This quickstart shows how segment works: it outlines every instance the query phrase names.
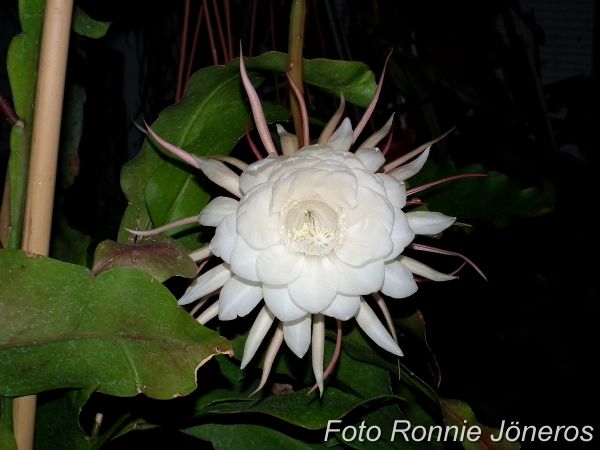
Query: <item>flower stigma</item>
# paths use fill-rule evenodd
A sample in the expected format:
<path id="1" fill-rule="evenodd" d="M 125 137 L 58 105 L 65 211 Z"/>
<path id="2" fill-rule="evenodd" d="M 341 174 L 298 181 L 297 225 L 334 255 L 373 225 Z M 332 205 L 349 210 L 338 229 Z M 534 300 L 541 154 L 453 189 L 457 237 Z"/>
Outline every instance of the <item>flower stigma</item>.
<path id="1" fill-rule="evenodd" d="M 288 249 L 295 252 L 302 253 L 308 256 L 323 256 L 330 253 L 341 245 L 343 241 L 345 225 L 344 220 L 344 214 L 335 210 L 324 201 L 312 199 L 290 201 L 281 211 L 281 229 L 282 239 Z"/>

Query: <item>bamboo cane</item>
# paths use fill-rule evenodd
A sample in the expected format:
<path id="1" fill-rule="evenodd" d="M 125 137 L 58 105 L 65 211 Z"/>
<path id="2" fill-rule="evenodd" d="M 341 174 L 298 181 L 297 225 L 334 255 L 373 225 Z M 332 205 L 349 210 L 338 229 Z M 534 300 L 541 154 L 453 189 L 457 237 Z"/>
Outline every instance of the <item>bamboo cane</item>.
<path id="1" fill-rule="evenodd" d="M 51 228 L 58 150 L 68 50 L 73 4 L 73 0 L 47 0 L 44 21 L 39 64 L 31 150 L 31 160 L 29 172 L 22 248 L 26 251 L 48 256 Z M 19 450 L 32 450 L 35 425 L 36 396 L 26 396 L 14 400 L 13 416 L 15 437 Z"/>

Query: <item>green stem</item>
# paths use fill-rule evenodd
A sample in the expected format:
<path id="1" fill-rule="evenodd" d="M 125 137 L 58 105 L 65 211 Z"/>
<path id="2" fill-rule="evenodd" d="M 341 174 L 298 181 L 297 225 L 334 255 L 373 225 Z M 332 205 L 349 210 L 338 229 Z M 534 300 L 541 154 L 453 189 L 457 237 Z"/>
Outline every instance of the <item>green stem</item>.
<path id="1" fill-rule="evenodd" d="M 12 398 L 6 397 L 0 397 L 0 448 L 5 449 L 16 449 L 16 442 L 12 433 L 13 425 L 13 417 Z"/>
<path id="2" fill-rule="evenodd" d="M 23 126 L 14 126 L 10 136 L 11 147 L 11 153 L 9 159 L 6 188 L 8 191 L 8 204 L 3 204 L 2 209 L 7 208 L 9 219 L 6 238 L 6 248 L 11 249 L 17 249 L 21 248 L 25 208 L 25 202 L 27 191 L 27 178 L 30 155 L 30 130 Z"/>
<path id="3" fill-rule="evenodd" d="M 304 35 L 306 12 L 306 0 L 293 0 L 292 10 L 290 16 L 290 24 L 288 45 L 289 49 L 288 70 L 292 79 L 302 94 L 304 94 L 303 83 L 303 57 Z M 290 105 L 296 136 L 298 137 L 299 147 L 310 144 L 307 142 L 303 142 L 302 133 L 303 128 L 302 117 L 299 105 L 292 91 L 290 89 Z"/>

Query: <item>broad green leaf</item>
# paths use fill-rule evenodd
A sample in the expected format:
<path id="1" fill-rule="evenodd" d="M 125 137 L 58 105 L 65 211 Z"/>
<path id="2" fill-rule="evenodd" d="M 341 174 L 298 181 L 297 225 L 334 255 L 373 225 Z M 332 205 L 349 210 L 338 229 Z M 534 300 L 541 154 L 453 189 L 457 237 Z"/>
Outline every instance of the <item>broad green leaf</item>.
<path id="1" fill-rule="evenodd" d="M 206 408 L 205 412 L 230 414 L 239 413 L 257 413 L 275 417 L 298 426 L 310 429 L 320 429 L 326 426 L 328 420 L 341 418 L 357 408 L 398 398 L 391 394 L 383 395 L 370 399 L 365 399 L 355 393 L 328 386 L 321 397 L 316 393 L 308 394 L 309 388 L 305 388 L 301 390 L 280 395 L 271 395 L 261 400 L 250 400 L 243 402 L 224 402 Z"/>
<path id="2" fill-rule="evenodd" d="M 185 248 L 175 240 L 168 237 L 158 235 L 144 238 L 133 244 L 121 244 L 108 240 L 101 242 L 96 248 L 93 267 L 91 272 L 93 276 L 114 268 L 129 268 L 139 270 L 147 273 L 154 277 L 157 281 L 162 282 L 174 276 L 181 276 L 187 278 L 196 277 L 197 267 L 193 260 L 189 257 Z"/>
<path id="3" fill-rule="evenodd" d="M 183 432 L 205 441 L 211 442 L 215 450 L 227 450 L 247 448 L 248 449 L 271 449 L 302 450 L 324 448 L 324 444 L 307 443 L 289 436 L 275 429 L 264 426 L 251 424 L 236 423 L 234 424 L 204 424 L 185 429 Z"/>
<path id="4" fill-rule="evenodd" d="M 7 55 L 7 69 L 16 115 L 21 119 L 22 123 L 12 128 L 10 139 L 11 152 L 8 167 L 8 177 L 10 188 L 10 211 L 9 248 L 16 248 L 20 246 L 27 180 L 27 170 L 29 163 L 29 153 L 33 123 L 33 111 L 36 90 L 38 61 L 45 2 L 44 0 L 19 0 L 19 16 L 22 32 L 13 38 L 10 44 Z"/>
<path id="5" fill-rule="evenodd" d="M 494 171 L 487 171 L 480 165 L 474 164 L 458 170 L 452 162 L 437 164 L 429 161 L 420 173 L 409 180 L 412 187 L 447 177 L 465 173 L 485 173 L 487 177 L 463 179 L 444 184 L 416 194 L 427 203 L 427 208 L 460 218 L 460 220 L 477 219 L 491 220 L 496 226 L 506 226 L 512 217 L 535 217 L 549 212 L 553 209 L 554 201 L 554 193 L 550 185 L 538 187 L 521 188 L 516 180 L 510 178 L 505 174 Z"/>
<path id="6" fill-rule="evenodd" d="M 483 426 L 478 422 L 471 408 L 464 402 L 458 400 L 440 399 L 445 421 L 447 425 L 455 425 L 459 427 L 463 426 L 465 420 L 469 427 L 474 425 L 480 427 L 482 434 L 481 439 L 473 442 L 466 440 L 461 443 L 465 450 L 517 450 L 521 448 L 519 442 L 510 442 L 504 439 L 500 440 L 499 442 L 495 442 L 491 439 L 491 435 L 498 435 L 497 430 L 489 427 Z"/>
<path id="7" fill-rule="evenodd" d="M 347 101 L 362 107 L 368 106 L 376 90 L 376 84 L 375 77 L 366 64 L 360 62 L 324 59 L 305 59 L 303 63 L 303 74 L 304 82 L 319 88 L 338 98 L 342 93 Z M 262 69 L 280 73 L 284 73 L 288 65 L 288 54 L 272 51 L 255 58 L 247 58 L 247 68 L 252 69 Z"/>
<path id="8" fill-rule="evenodd" d="M 38 407 L 36 421 L 36 450 L 58 450 L 67 448 L 71 450 L 89 450 L 92 446 L 90 439 L 82 429 L 79 422 L 79 416 L 83 407 L 95 389 L 95 387 L 85 390 L 77 390 L 64 393 L 58 397 L 50 400 L 41 398 Z"/>
<path id="9" fill-rule="evenodd" d="M 353 359 L 378 366 L 386 369 L 392 373 L 398 373 L 399 382 L 412 391 L 422 394 L 429 399 L 432 403 L 437 404 L 438 402 L 437 396 L 434 390 L 420 379 L 408 368 L 400 362 L 394 364 L 390 362 L 391 358 L 388 355 L 382 356 L 384 352 L 374 348 L 372 343 L 366 339 L 357 326 L 353 331 L 345 336 L 342 350 L 348 354 Z"/>
<path id="10" fill-rule="evenodd" d="M 153 398 L 164 399 L 187 395 L 196 388 L 196 370 L 214 355 L 231 352 L 228 342 L 212 331 L 199 325 L 190 315 L 176 305 L 175 300 L 166 288 L 145 273 L 129 269 L 116 269 L 105 272 L 94 278 L 86 268 L 16 251 L 0 251 L 0 395 L 20 396 L 58 388 L 85 388 L 97 385 L 99 392 L 120 396 L 131 396 L 141 393 Z"/>
<path id="11" fill-rule="evenodd" d="M 103 37 L 106 33 L 110 25 L 110 22 L 99 21 L 92 18 L 84 11 L 80 7 L 75 7 L 72 24 L 74 31 L 79 35 L 95 39 Z"/>

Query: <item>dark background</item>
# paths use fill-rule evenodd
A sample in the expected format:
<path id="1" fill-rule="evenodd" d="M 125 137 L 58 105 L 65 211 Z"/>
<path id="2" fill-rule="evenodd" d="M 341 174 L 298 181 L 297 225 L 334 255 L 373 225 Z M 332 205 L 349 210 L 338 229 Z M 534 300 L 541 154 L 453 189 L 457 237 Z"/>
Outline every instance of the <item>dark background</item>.
<path id="1" fill-rule="evenodd" d="M 598 14 L 593 1 L 426 1 L 382 0 L 370 2 L 342 1 L 309 2 L 305 56 L 363 60 L 378 74 L 389 49 L 395 50 L 375 123 L 383 123 L 390 111 L 396 111 L 396 150 L 425 141 L 454 126 L 457 130 L 437 152 L 436 160 L 452 159 L 459 167 L 474 162 L 508 174 L 523 187 L 550 184 L 556 195 L 554 211 L 536 218 L 513 218 L 501 226 L 474 219 L 470 233 L 453 232 L 444 237 L 444 248 L 459 249 L 479 265 L 490 281 L 484 283 L 473 271 L 465 270 L 458 282 L 424 285 L 409 304 L 422 310 L 427 326 L 429 342 L 441 368 L 440 396 L 467 400 L 483 423 L 496 424 L 502 419 L 519 420 L 521 424 L 598 425 L 596 364 L 598 336 L 596 194 L 598 170 L 598 49 L 595 31 Z M 119 169 L 140 148 L 142 139 L 131 120 L 153 120 L 159 111 L 174 101 L 183 7 L 183 2 L 82 1 L 78 4 L 95 18 L 114 22 L 107 36 L 97 41 L 76 37 L 72 44 L 68 79 L 84 87 L 86 94 L 84 130 L 80 147 L 80 174 L 64 194 L 65 213 L 71 225 L 92 237 L 93 242 L 114 237 L 126 202 L 119 189 Z M 258 1 L 255 26 L 252 22 L 253 1 L 232 1 L 234 43 L 240 38 L 248 55 L 274 49 L 286 52 L 289 1 Z M 0 52 L 5 56 L 8 43 L 18 29 L 15 0 L 0 3 Z M 212 64 L 206 35 L 200 39 L 195 61 L 196 69 Z M 4 121 L 0 127 L 0 169 L 6 164 L 9 127 Z M 11 99 L 4 65 L 0 65 L 0 96 Z"/>

